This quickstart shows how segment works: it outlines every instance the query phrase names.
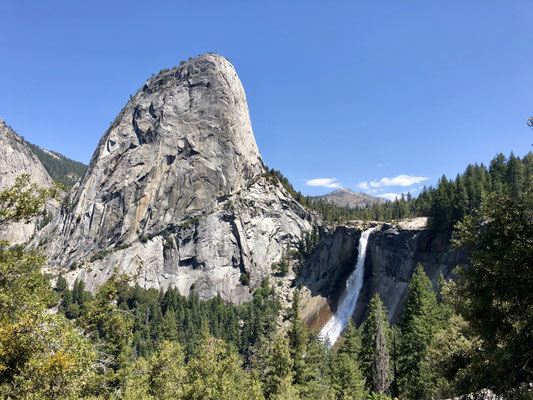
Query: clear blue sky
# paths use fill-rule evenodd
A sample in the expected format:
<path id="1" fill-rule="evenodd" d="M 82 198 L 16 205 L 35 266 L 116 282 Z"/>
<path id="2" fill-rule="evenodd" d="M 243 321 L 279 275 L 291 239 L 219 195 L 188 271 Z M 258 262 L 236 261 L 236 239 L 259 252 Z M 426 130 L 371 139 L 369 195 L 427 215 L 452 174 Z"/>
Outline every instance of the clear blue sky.
<path id="1" fill-rule="evenodd" d="M 524 155 L 531 149 L 533 134 L 525 122 L 533 113 L 533 0 L 339 1 L 205 1 L 201 2 L 153 1 L 1 1 L 0 8 L 0 116 L 29 141 L 87 163 L 101 136 L 128 99 L 151 74 L 207 51 L 223 54 L 234 64 L 246 90 L 256 140 L 266 165 L 281 170 L 303 194 L 321 194 L 332 189 L 306 184 L 310 180 L 322 178 L 351 189 L 367 188 L 377 194 L 414 190 L 422 184 L 434 184 L 442 173 L 453 176 L 471 162 L 488 162 L 497 153 Z"/>

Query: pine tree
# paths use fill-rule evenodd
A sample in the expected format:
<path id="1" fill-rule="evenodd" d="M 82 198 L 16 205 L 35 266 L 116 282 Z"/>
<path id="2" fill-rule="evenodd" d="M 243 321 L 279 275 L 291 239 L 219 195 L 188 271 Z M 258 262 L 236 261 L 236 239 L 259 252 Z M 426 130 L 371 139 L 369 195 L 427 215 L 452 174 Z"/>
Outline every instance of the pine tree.
<path id="1" fill-rule="evenodd" d="M 389 326 L 387 318 L 387 313 L 378 293 L 376 293 L 371 300 L 368 307 L 368 316 L 362 328 L 360 358 L 363 372 L 367 379 L 368 388 L 377 393 L 388 393 L 391 380 L 388 337 L 389 335 Z"/>
<path id="2" fill-rule="evenodd" d="M 242 370 L 241 362 L 237 354 L 222 340 L 207 336 L 200 342 L 196 355 L 191 359 L 187 365 L 187 376 L 185 382 L 186 392 L 182 399 L 187 400 L 194 400 L 198 399 L 213 400 L 260 400 L 261 397 L 251 397 L 252 393 L 257 396 L 257 391 L 253 390 L 254 386 L 250 384 L 250 377 L 245 374 Z"/>
<path id="3" fill-rule="evenodd" d="M 285 398 L 289 399 L 298 397 L 298 390 L 292 384 L 294 375 L 293 362 L 287 340 L 282 335 L 278 335 L 270 350 L 266 368 L 266 374 L 265 391 L 267 399 L 280 398 Z"/>
<path id="4" fill-rule="evenodd" d="M 508 162 L 507 168 L 507 172 L 506 181 L 508 185 L 511 194 L 515 195 L 515 196 L 519 195 L 522 191 L 524 183 L 523 181 L 524 175 L 524 167 L 519 157 L 516 157 L 512 152 Z"/>
<path id="5" fill-rule="evenodd" d="M 63 276 L 61 272 L 57 278 L 55 290 L 61 295 L 68 289 L 68 285 L 66 280 Z"/>
<path id="6" fill-rule="evenodd" d="M 367 392 L 364 378 L 359 367 L 357 360 L 346 352 L 337 352 L 333 359 L 331 366 L 331 383 L 335 395 L 335 399 L 344 400 L 357 400 L 366 398 Z"/>
<path id="7" fill-rule="evenodd" d="M 305 385 L 307 379 L 306 372 L 305 358 L 307 347 L 308 335 L 304 324 L 299 315 L 300 299 L 300 293 L 298 289 L 295 289 L 291 308 L 290 321 L 291 324 L 287 334 L 288 336 L 290 353 L 293 361 L 294 377 L 294 381 L 296 385 Z"/>
<path id="8" fill-rule="evenodd" d="M 343 342 L 338 351 L 340 353 L 347 353 L 350 357 L 355 358 L 359 357 L 361 346 L 361 338 L 352 318 L 349 318 L 347 326 L 343 334 Z"/>
<path id="9" fill-rule="evenodd" d="M 435 293 L 431 291 L 432 285 L 422 266 L 418 263 L 408 286 L 406 303 L 401 318 L 400 324 L 402 337 L 399 352 L 399 385 L 404 397 L 412 399 L 427 399 L 429 390 L 427 386 L 429 378 L 423 368 L 423 362 L 432 339 L 438 327 L 437 304 Z"/>
<path id="10" fill-rule="evenodd" d="M 469 217 L 461 225 L 454 244 L 470 248 L 472 266 L 459 269 L 455 287 L 454 300 L 456 309 L 469 324 L 471 330 L 484 341 L 479 351 L 491 366 L 483 370 L 484 378 L 500 391 L 520 387 L 521 383 L 533 381 L 533 345 L 533 293 L 531 289 L 531 282 L 533 275 L 533 188 L 527 188 L 523 193 L 517 194 L 505 191 L 488 195 L 476 215 Z"/>

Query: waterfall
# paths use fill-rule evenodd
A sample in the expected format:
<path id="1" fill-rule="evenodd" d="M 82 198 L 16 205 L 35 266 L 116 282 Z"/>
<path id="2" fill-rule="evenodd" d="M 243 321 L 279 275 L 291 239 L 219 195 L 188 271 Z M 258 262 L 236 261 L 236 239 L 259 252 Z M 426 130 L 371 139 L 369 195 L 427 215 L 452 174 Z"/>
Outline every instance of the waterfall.
<path id="1" fill-rule="evenodd" d="M 377 228 L 373 227 L 368 229 L 362 233 L 358 247 L 358 259 L 354 270 L 350 275 L 346 283 L 346 288 L 338 305 L 336 313 L 332 316 L 326 325 L 321 329 L 320 336 L 324 339 L 329 339 L 330 344 L 334 345 L 338 337 L 345 328 L 354 311 L 363 284 L 364 276 L 364 267 L 369 236 Z"/>

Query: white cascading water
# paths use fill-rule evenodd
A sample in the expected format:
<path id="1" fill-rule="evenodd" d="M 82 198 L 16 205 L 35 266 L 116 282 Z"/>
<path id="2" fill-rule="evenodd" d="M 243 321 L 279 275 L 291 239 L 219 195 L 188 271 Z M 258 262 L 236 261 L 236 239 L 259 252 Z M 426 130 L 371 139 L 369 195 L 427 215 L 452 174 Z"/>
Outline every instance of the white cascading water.
<path id="1" fill-rule="evenodd" d="M 368 229 L 362 233 L 358 246 L 358 259 L 354 270 L 350 275 L 346 283 L 345 291 L 340 301 L 336 312 L 322 329 L 319 335 L 324 339 L 329 339 L 330 344 L 334 345 L 338 337 L 346 327 L 349 319 L 352 315 L 356 306 L 359 295 L 363 284 L 364 274 L 364 267 L 369 236 L 377 228 L 373 227 Z"/>

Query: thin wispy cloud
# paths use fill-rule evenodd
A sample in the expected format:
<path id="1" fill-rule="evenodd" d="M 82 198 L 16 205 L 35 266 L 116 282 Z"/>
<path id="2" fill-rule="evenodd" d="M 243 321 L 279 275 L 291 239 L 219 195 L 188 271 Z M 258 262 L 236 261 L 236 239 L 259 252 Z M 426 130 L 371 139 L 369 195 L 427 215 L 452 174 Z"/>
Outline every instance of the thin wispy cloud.
<path id="1" fill-rule="evenodd" d="M 379 188 L 389 186 L 395 186 L 406 187 L 418 184 L 423 181 L 427 180 L 430 178 L 417 176 L 403 174 L 393 177 L 385 177 L 379 180 L 375 180 L 370 182 L 364 181 L 359 183 L 356 187 L 366 191 L 371 189 L 369 188 Z"/>
<path id="2" fill-rule="evenodd" d="M 383 163 L 378 163 L 377 166 L 379 168 L 383 167 L 384 166 L 386 165 Z"/>
<path id="3" fill-rule="evenodd" d="M 342 183 L 338 182 L 336 178 L 315 178 L 317 179 L 312 179 L 307 181 L 306 184 L 309 186 L 317 187 L 334 188 L 342 188 Z"/>

